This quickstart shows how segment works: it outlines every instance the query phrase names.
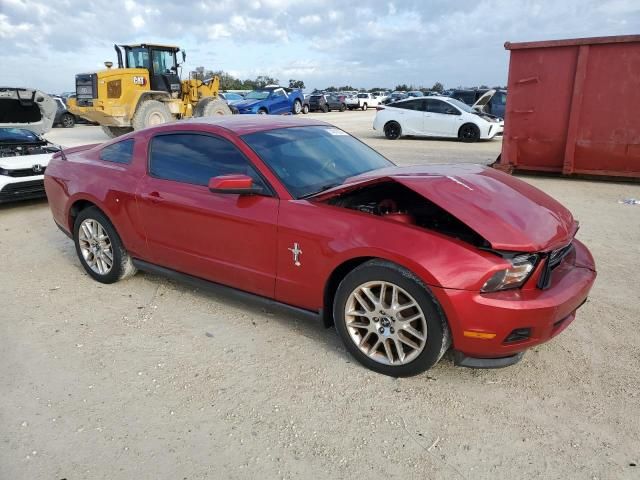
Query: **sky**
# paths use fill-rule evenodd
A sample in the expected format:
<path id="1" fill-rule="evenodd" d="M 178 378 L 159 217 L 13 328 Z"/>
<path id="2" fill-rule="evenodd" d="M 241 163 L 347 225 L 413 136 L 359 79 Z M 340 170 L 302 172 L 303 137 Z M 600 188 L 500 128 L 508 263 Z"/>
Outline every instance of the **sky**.
<path id="1" fill-rule="evenodd" d="M 509 56 L 504 47 L 505 42 L 527 41 L 640 33 L 640 0 L 544 0 L 534 1 L 402 0 L 392 1 L 362 0 L 357 3 L 329 0 L 191 0 L 187 2 L 170 0 L 0 0 L 0 86 L 16 86 L 36 88 L 52 93 L 74 90 L 74 74 L 104 69 L 104 61 L 116 61 L 113 43 L 167 43 L 182 47 L 188 53 L 183 75 L 198 66 L 213 70 L 224 70 L 243 79 L 266 74 L 287 85 L 289 79 L 303 79 L 308 89 L 345 85 L 368 88 L 394 86 L 401 83 L 429 87 L 439 80 L 446 87 L 506 84 Z"/>

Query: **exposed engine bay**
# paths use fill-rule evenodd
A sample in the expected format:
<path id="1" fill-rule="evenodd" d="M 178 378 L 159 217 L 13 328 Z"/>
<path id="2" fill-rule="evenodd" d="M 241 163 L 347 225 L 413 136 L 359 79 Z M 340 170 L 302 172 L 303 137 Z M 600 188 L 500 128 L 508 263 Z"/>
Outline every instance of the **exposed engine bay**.
<path id="1" fill-rule="evenodd" d="M 59 147 L 44 140 L 40 143 L 36 144 L 0 145 L 0 158 L 43 154 L 54 153 L 60 150 Z"/>
<path id="2" fill-rule="evenodd" d="M 359 189 L 348 192 L 328 200 L 328 204 L 379 216 L 402 223 L 414 225 L 456 238 L 479 247 L 489 245 L 483 238 L 465 224 L 441 208 L 410 189 L 398 183 L 392 182 L 386 182 L 377 184 L 365 186 Z"/>

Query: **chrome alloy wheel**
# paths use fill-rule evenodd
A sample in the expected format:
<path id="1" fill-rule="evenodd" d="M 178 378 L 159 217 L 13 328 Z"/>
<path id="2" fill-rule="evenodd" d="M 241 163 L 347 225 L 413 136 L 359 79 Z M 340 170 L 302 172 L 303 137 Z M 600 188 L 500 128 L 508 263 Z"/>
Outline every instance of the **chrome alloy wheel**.
<path id="1" fill-rule="evenodd" d="M 371 281 L 358 286 L 349 296 L 345 305 L 345 323 L 351 339 L 361 352 L 377 362 L 387 365 L 396 365 L 410 363 L 424 350 L 427 338 L 427 323 L 424 314 L 417 301 L 406 291 L 393 283 L 382 281 Z"/>
<path id="2" fill-rule="evenodd" d="M 81 223 L 78 233 L 79 246 L 83 257 L 88 266 L 96 273 L 100 275 L 105 275 L 109 273 L 113 265 L 113 250 L 111 241 L 104 227 L 96 220 L 89 218 Z"/>

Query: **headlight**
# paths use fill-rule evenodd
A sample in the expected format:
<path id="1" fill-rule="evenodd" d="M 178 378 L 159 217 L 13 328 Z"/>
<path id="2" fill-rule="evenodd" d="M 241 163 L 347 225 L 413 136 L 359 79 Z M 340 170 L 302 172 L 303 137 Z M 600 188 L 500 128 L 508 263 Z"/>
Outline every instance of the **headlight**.
<path id="1" fill-rule="evenodd" d="M 483 292 L 492 292 L 514 288 L 517 288 L 523 285 L 535 267 L 537 260 L 537 256 L 527 254 L 514 257 L 508 260 L 511 264 L 511 268 L 496 272 L 484 285 L 481 290 Z"/>

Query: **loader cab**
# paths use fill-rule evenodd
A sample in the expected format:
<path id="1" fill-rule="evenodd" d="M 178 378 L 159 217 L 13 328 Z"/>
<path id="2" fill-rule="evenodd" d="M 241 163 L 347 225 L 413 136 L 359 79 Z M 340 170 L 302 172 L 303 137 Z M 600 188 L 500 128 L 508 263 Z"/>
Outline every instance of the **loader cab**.
<path id="1" fill-rule="evenodd" d="M 141 45 L 120 45 L 124 52 L 125 68 L 142 68 L 149 71 L 150 90 L 165 91 L 175 96 L 179 96 L 181 85 L 178 71 L 177 52 L 180 50 L 176 47 L 157 45 L 139 44 Z"/>

